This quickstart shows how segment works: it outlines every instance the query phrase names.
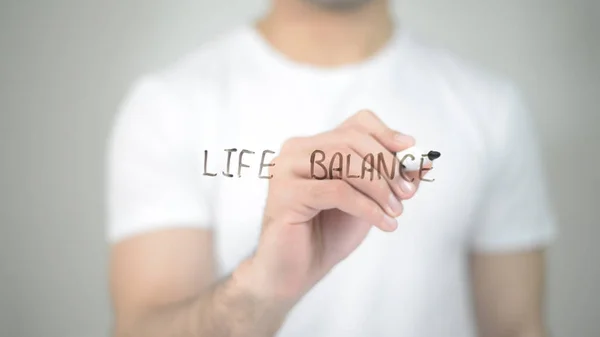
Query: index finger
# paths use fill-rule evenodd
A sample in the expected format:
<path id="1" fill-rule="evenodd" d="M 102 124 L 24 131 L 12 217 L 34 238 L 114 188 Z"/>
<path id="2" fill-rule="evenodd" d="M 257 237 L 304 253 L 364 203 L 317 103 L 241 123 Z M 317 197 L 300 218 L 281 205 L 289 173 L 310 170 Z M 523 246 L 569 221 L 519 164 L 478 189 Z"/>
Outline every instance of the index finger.
<path id="1" fill-rule="evenodd" d="M 396 152 L 404 150 L 415 145 L 415 139 L 411 136 L 402 133 L 396 130 L 390 128 L 370 110 L 365 109 L 358 112 L 343 122 L 338 128 L 354 128 L 371 135 L 386 148 L 391 152 Z"/>

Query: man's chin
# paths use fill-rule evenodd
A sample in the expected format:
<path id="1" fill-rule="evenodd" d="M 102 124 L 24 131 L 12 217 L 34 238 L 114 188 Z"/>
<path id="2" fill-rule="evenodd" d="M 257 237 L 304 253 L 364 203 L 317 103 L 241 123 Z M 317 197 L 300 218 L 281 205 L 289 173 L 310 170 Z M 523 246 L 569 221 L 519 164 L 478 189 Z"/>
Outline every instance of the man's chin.
<path id="1" fill-rule="evenodd" d="M 363 7 L 374 0 L 303 0 L 309 3 L 313 4 L 321 8 L 331 11 L 348 12 L 357 10 Z"/>

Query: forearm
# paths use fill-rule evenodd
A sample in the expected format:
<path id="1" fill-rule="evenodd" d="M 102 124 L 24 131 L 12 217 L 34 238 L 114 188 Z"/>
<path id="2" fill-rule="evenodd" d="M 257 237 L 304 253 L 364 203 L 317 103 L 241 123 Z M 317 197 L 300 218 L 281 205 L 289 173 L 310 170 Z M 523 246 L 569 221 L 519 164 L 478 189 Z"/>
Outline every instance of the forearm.
<path id="1" fill-rule="evenodd" d="M 528 325 L 527 325 L 515 330 L 516 331 L 506 337 L 550 337 L 547 333 L 542 324 L 532 323 Z"/>
<path id="2" fill-rule="evenodd" d="M 533 328 L 531 329 L 526 329 L 518 330 L 510 332 L 496 333 L 486 334 L 482 334 L 481 337 L 551 337 L 544 329 L 538 328 Z"/>
<path id="3" fill-rule="evenodd" d="M 215 284 L 209 289 L 195 297 L 166 306 L 149 310 L 126 329 L 122 326 L 117 328 L 117 337 L 161 337 L 165 336 L 190 337 L 272 337 L 277 331 L 283 322 L 288 311 L 293 306 L 293 301 L 277 298 L 269 293 L 263 284 L 257 284 L 259 279 L 248 270 L 247 263 L 243 263 L 232 275 Z"/>

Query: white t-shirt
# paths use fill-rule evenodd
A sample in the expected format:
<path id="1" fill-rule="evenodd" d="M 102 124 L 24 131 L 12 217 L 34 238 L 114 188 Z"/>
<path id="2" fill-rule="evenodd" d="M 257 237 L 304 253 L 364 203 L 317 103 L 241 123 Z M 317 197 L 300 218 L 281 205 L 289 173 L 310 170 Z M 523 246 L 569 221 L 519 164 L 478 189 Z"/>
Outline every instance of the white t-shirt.
<path id="1" fill-rule="evenodd" d="M 278 337 L 382 336 L 474 336 L 474 320 L 469 287 L 467 258 L 469 251 L 509 251 L 548 244 L 557 230 L 548 202 L 530 118 L 514 88 L 508 83 L 464 64 L 446 52 L 420 44 L 406 30 L 397 31 L 385 48 L 365 62 L 331 69 L 295 63 L 271 47 L 252 26 L 242 26 L 221 35 L 165 69 L 140 78 L 126 98 L 115 121 L 109 152 L 109 240 L 113 242 L 142 233 L 176 226 L 214 229 L 218 262 L 222 276 L 231 272 L 256 247 L 268 185 L 266 168 L 260 171 L 263 153 L 266 149 L 264 164 L 274 157 L 287 137 L 311 135 L 331 129 L 362 108 L 373 110 L 389 127 L 414 136 L 420 148 L 440 151 L 442 155 L 427 176 L 435 182 L 423 182 L 416 196 L 407 202 L 396 233 L 372 230 L 362 245 L 318 284 L 293 308 Z M 232 177 L 226 177 L 228 149 L 237 148 L 230 159 Z M 240 178 L 238 174 L 239 152 L 244 149 L 255 152 L 244 154 Z M 218 175 L 205 176 L 205 150 L 207 154 L 206 172 Z"/>

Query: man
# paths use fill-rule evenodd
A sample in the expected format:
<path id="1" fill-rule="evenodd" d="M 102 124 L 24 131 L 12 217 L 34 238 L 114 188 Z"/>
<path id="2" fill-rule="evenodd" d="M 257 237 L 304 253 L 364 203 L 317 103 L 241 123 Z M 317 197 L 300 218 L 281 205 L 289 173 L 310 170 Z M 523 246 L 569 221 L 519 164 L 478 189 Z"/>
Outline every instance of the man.
<path id="1" fill-rule="evenodd" d="M 256 24 L 238 28 L 213 40 L 166 69 L 140 78 L 121 107 L 112 137 L 109 164 L 110 240 L 112 244 L 111 285 L 115 311 L 115 336 L 252 337 L 391 336 L 483 336 L 540 337 L 546 334 L 542 317 L 544 248 L 556 233 L 552 213 L 547 203 L 538 153 L 527 113 L 512 85 L 465 65 L 446 52 L 419 44 L 406 28 L 394 22 L 385 0 L 274 0 L 270 12 Z M 396 153 L 417 144 L 421 149 L 441 152 L 431 171 L 389 176 L 367 156 L 381 157 L 389 169 Z M 329 171 L 331 158 L 338 151 L 344 158 L 332 164 L 329 179 L 316 179 Z M 322 152 L 311 165 L 311 155 Z"/>

